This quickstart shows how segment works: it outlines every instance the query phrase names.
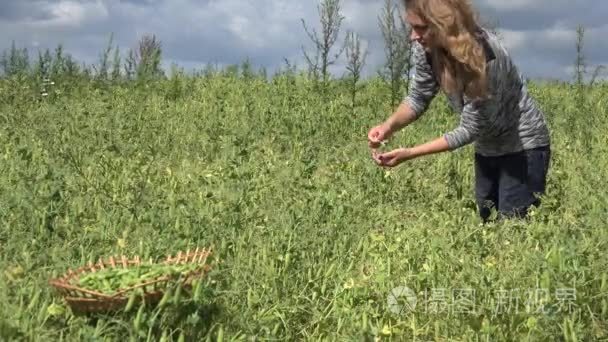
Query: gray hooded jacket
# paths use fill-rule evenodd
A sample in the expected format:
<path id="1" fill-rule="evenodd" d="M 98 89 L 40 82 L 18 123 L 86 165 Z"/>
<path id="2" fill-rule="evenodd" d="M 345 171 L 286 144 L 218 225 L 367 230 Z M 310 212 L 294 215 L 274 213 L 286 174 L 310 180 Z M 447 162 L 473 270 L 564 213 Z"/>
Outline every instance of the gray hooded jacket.
<path id="1" fill-rule="evenodd" d="M 453 110 L 460 114 L 460 123 L 458 127 L 444 135 L 451 151 L 475 141 L 475 152 L 485 156 L 495 156 L 518 152 L 523 150 L 550 145 L 550 137 L 544 114 L 529 94 L 525 82 L 511 58 L 496 36 L 481 28 L 477 36 L 484 48 L 487 59 L 487 69 L 489 93 L 490 97 L 483 100 L 472 100 L 461 94 L 446 95 Z M 410 89 L 404 100 L 410 105 L 418 117 L 424 113 L 439 90 L 439 86 L 432 69 L 430 57 L 419 43 L 415 42 L 413 46 L 413 53 L 415 72 L 410 85 Z"/>

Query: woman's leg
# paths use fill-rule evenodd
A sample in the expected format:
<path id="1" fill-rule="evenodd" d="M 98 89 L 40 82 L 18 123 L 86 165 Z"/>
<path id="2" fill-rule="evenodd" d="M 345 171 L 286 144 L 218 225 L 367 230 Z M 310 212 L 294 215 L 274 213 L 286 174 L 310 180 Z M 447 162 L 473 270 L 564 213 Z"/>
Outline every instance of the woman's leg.
<path id="1" fill-rule="evenodd" d="M 499 210 L 502 215 L 508 217 L 520 217 L 522 218 L 526 216 L 530 206 L 539 204 L 539 200 L 537 196 L 544 193 L 546 184 L 546 177 L 548 169 L 550 156 L 550 152 L 548 148 L 539 148 L 501 157 L 500 165 L 499 198 Z"/>
<path id="2" fill-rule="evenodd" d="M 535 201 L 528 185 L 528 162 L 525 151 L 500 157 L 499 206 L 500 215 L 507 218 L 524 217 L 527 215 L 527 208 Z"/>
<path id="3" fill-rule="evenodd" d="M 534 205 L 536 206 L 540 205 L 540 201 L 539 197 L 545 193 L 547 177 L 550 165 L 551 153 L 550 146 L 538 148 L 526 151 L 526 155 L 528 163 L 528 185 L 535 197 Z"/>
<path id="4" fill-rule="evenodd" d="M 497 166 L 497 157 L 485 157 L 475 153 L 475 191 L 476 199 L 479 210 L 479 214 L 485 224 L 487 222 L 491 214 L 492 209 L 498 207 L 499 203 L 498 193 L 499 187 L 499 170 Z"/>

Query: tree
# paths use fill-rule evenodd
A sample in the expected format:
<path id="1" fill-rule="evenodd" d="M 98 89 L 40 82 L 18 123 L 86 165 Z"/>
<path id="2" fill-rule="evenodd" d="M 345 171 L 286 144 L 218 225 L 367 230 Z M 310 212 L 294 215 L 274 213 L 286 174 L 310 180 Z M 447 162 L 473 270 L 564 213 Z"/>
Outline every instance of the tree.
<path id="1" fill-rule="evenodd" d="M 64 66 L 65 74 L 72 77 L 78 75 L 80 71 L 79 65 L 78 64 L 70 54 L 68 54 L 67 56 L 66 54 Z"/>
<path id="2" fill-rule="evenodd" d="M 42 80 L 47 79 L 50 75 L 53 59 L 51 55 L 50 50 L 46 48 L 44 54 L 40 51 L 38 53 L 38 60 L 34 68 L 34 76 Z"/>
<path id="3" fill-rule="evenodd" d="M 137 62 L 136 60 L 134 50 L 130 49 L 124 66 L 125 74 L 126 78 L 130 80 L 134 78 L 135 77 Z"/>
<path id="4" fill-rule="evenodd" d="M 411 66 L 411 46 L 409 38 L 412 31 L 405 22 L 400 14 L 397 22 L 395 13 L 399 8 L 393 4 L 392 0 L 385 0 L 383 11 L 379 17 L 379 24 L 385 44 L 385 53 L 386 61 L 380 75 L 390 83 L 391 95 L 391 103 L 394 107 L 400 101 L 403 88 L 407 89 L 409 82 L 409 74 Z"/>
<path id="5" fill-rule="evenodd" d="M 584 40 L 584 36 L 585 28 L 579 25 L 577 28 L 576 50 L 575 71 L 575 81 L 578 86 L 582 86 L 584 82 L 584 76 L 586 73 L 586 66 L 585 57 L 583 52 Z"/>
<path id="6" fill-rule="evenodd" d="M 255 75 L 250 59 L 247 57 L 242 63 L 240 69 L 241 75 L 244 79 L 248 80 L 253 79 Z"/>
<path id="7" fill-rule="evenodd" d="M 161 67 L 162 55 L 162 45 L 155 35 L 150 35 L 146 34 L 140 38 L 135 49 L 129 49 L 124 67 L 125 75 L 128 79 L 145 79 L 161 77 L 165 76 L 164 72 Z"/>
<path id="8" fill-rule="evenodd" d="M 121 74 L 120 67 L 121 69 L 121 59 L 119 47 L 117 46 L 115 50 L 112 68 L 111 75 L 111 80 L 116 81 L 120 78 Z"/>
<path id="9" fill-rule="evenodd" d="M 65 67 L 65 58 L 63 50 L 63 47 L 60 43 L 55 50 L 55 56 L 52 63 L 51 67 L 50 76 L 51 74 L 51 79 L 53 79 L 64 73 Z"/>
<path id="10" fill-rule="evenodd" d="M 20 49 L 17 48 L 13 40 L 10 50 L 8 54 L 5 51 L 0 59 L 0 65 L 5 76 L 11 76 L 27 72 L 29 68 L 29 56 L 26 48 Z"/>
<path id="11" fill-rule="evenodd" d="M 107 45 L 105 49 L 101 54 L 99 62 L 99 66 L 94 66 L 97 75 L 96 75 L 99 80 L 108 80 L 108 76 L 110 68 L 110 64 L 109 60 L 112 49 L 113 38 L 113 34 L 111 34 Z"/>
<path id="12" fill-rule="evenodd" d="M 359 35 L 351 31 L 347 33 L 345 44 L 345 50 L 347 62 L 347 67 L 346 67 L 349 78 L 352 106 L 353 113 L 356 106 L 357 84 L 361 77 L 362 72 L 368 52 L 366 48 L 361 48 L 361 41 Z"/>
<path id="13" fill-rule="evenodd" d="M 329 67 L 335 63 L 344 50 L 344 47 L 336 54 L 332 58 L 331 51 L 338 39 L 341 25 L 344 18 L 341 14 L 340 0 L 322 0 L 321 4 L 317 6 L 320 18 L 321 32 L 320 37 L 315 29 L 309 30 L 304 20 L 301 20 L 306 33 L 311 40 L 315 48 L 315 55 L 314 60 L 302 47 L 305 58 L 309 68 L 309 74 L 313 76 L 316 80 L 321 77 L 325 87 L 329 78 Z"/>
<path id="14" fill-rule="evenodd" d="M 595 67 L 590 80 L 588 84 L 585 83 L 585 78 L 587 74 L 587 67 L 588 67 L 584 53 L 584 42 L 585 30 L 583 26 L 579 25 L 576 31 L 576 56 L 574 68 L 575 74 L 576 100 L 577 108 L 583 113 L 589 111 L 589 99 L 587 95 L 587 88 L 593 85 L 605 66 L 600 65 L 596 66 Z M 591 151 L 591 141 L 587 133 L 593 127 L 593 123 L 576 115 L 571 121 L 575 124 L 573 126 L 578 129 L 580 135 L 586 149 Z"/>

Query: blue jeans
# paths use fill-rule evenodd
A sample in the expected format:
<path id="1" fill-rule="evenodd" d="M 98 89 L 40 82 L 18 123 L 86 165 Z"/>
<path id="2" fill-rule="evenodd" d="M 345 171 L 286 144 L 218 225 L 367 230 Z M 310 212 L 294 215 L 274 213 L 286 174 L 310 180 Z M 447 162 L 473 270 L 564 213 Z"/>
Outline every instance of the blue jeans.
<path id="1" fill-rule="evenodd" d="M 491 214 L 492 209 L 496 209 L 500 217 L 525 217 L 530 207 L 539 205 L 541 200 L 537 197 L 545 193 L 546 181 L 551 155 L 550 146 L 546 146 L 506 155 L 490 157 L 475 154 L 475 192 L 480 215 L 483 221 L 487 222 Z"/>

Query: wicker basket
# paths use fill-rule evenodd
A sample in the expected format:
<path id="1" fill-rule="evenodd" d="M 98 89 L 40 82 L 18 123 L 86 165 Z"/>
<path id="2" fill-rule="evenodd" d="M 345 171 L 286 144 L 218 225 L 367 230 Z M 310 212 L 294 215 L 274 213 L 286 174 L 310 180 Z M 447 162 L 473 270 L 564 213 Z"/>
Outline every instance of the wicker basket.
<path id="1" fill-rule="evenodd" d="M 86 313 L 118 310 L 125 307 L 132 292 L 139 289 L 143 292 L 143 300 L 147 303 L 155 303 L 161 299 L 169 282 L 179 281 L 179 285 L 186 289 L 191 289 L 193 280 L 201 278 L 209 271 L 210 267 L 206 262 L 211 251 L 206 249 L 197 249 L 194 251 L 178 252 L 175 257 L 168 256 L 161 264 L 182 264 L 193 263 L 201 265 L 192 271 L 184 274 L 178 279 L 170 276 L 162 276 L 134 286 L 120 290 L 110 295 L 86 289 L 75 285 L 78 278 L 91 272 L 95 272 L 108 268 L 125 268 L 137 266 L 144 264 L 138 256 L 128 260 L 124 255 L 119 258 L 111 257 L 105 261 L 100 259 L 96 264 L 91 263 L 76 270 L 68 269 L 67 273 L 61 277 L 48 281 L 62 296 L 75 313 Z M 148 264 L 153 264 L 151 259 Z"/>

